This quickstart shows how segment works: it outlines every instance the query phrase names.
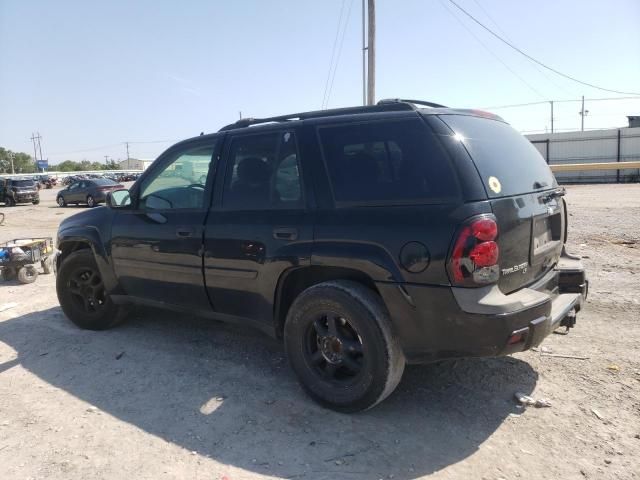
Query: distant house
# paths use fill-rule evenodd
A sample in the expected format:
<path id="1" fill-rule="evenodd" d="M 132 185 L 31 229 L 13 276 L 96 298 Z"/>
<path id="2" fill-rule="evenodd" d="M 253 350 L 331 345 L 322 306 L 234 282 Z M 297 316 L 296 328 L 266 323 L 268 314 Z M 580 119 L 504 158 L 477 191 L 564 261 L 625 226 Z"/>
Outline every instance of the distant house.
<path id="1" fill-rule="evenodd" d="M 145 170 L 154 160 L 139 159 L 131 158 L 130 159 L 126 159 L 120 162 L 119 163 L 119 170 Z"/>

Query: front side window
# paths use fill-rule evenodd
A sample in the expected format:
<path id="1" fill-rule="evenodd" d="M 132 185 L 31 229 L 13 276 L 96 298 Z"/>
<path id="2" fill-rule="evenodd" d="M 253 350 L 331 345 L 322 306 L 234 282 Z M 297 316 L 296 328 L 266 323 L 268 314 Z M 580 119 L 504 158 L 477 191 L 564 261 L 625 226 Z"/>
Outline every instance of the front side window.
<path id="1" fill-rule="evenodd" d="M 298 154 L 294 132 L 285 131 L 237 137 L 232 139 L 229 151 L 222 205 L 226 208 L 242 210 L 252 210 L 276 208 L 300 208 L 303 203 Z"/>
<path id="2" fill-rule="evenodd" d="M 324 157 L 331 182 L 335 201 L 359 204 L 393 204 L 447 201 L 457 198 L 459 194 L 457 182 L 446 151 L 421 119 L 414 119 L 323 127 L 319 131 Z"/>
<path id="3" fill-rule="evenodd" d="M 208 175 L 211 168 L 215 143 L 194 147 L 175 153 L 173 159 L 160 170 L 154 173 L 145 179 L 140 189 L 139 206 L 144 209 L 186 209 L 203 208 L 205 204 L 205 188 Z"/>

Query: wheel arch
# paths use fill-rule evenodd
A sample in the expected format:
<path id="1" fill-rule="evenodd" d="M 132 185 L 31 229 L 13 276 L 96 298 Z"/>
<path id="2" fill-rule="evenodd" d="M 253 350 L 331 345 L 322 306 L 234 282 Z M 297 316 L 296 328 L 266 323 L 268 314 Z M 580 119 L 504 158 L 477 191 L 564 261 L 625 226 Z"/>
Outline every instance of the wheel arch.
<path id="1" fill-rule="evenodd" d="M 380 294 L 372 277 L 368 274 L 360 270 L 348 267 L 320 265 L 312 265 L 304 267 L 290 269 L 282 273 L 278 281 L 274 301 L 274 326 L 276 337 L 282 338 L 286 318 L 290 308 L 297 296 L 308 288 L 327 281 L 348 280 L 356 282 L 363 285 L 379 295 Z"/>
<path id="2" fill-rule="evenodd" d="M 59 234 L 57 247 L 60 252 L 56 259 L 56 266 L 58 271 L 65 260 L 64 259 L 74 252 L 84 249 L 90 249 L 93 255 L 101 275 L 106 288 L 109 293 L 115 293 L 118 288 L 118 283 L 100 236 L 96 229 L 82 228 L 80 229 L 73 229 L 64 231 Z"/>

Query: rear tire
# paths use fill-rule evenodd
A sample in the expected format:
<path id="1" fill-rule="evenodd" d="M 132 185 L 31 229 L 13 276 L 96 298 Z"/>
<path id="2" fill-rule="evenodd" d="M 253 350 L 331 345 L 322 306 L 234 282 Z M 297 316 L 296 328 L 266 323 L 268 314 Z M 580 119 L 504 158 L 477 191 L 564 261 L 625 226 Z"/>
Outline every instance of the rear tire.
<path id="1" fill-rule="evenodd" d="M 29 284 L 35 282 L 38 276 L 38 272 L 35 267 L 36 266 L 30 265 L 26 265 L 18 270 L 17 276 L 19 281 L 24 284 Z"/>
<path id="2" fill-rule="evenodd" d="M 365 410 L 373 407 L 393 392 L 400 380 L 404 369 L 405 361 L 398 339 L 393 333 L 388 313 L 379 296 L 363 285 L 352 281 L 331 281 L 312 286 L 298 296 L 289 310 L 284 330 L 285 347 L 290 363 L 305 391 L 316 401 L 326 407 L 345 413 Z"/>
<path id="3" fill-rule="evenodd" d="M 12 207 L 16 205 L 16 203 L 12 197 L 8 196 L 6 196 L 4 202 L 6 207 Z"/>
<path id="4" fill-rule="evenodd" d="M 101 276 L 91 250 L 83 249 L 72 253 L 63 260 L 60 266 L 56 280 L 57 295 L 63 311 L 68 318 L 80 328 L 92 330 L 104 330 L 112 327 L 122 322 L 126 314 L 124 307 L 115 304 L 106 292 Z"/>
<path id="5" fill-rule="evenodd" d="M 59 206 L 60 207 L 66 207 L 67 205 L 63 197 L 61 196 L 60 195 L 57 199 L 57 203 Z"/>
<path id="6" fill-rule="evenodd" d="M 15 279 L 17 275 L 16 269 L 12 267 L 3 267 L 0 271 L 0 275 L 3 281 L 9 281 Z"/>

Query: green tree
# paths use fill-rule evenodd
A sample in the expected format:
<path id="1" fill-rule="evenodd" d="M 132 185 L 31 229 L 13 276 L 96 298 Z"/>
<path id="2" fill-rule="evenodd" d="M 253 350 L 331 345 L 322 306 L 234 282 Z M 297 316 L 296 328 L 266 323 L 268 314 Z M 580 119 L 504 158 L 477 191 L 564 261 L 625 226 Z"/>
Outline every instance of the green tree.
<path id="1" fill-rule="evenodd" d="M 108 160 L 104 167 L 105 170 L 117 170 L 120 168 L 118 163 L 116 161 L 112 160 Z"/>
<path id="2" fill-rule="evenodd" d="M 0 173 L 11 173 L 11 156 L 13 156 L 13 164 L 15 173 L 34 173 L 36 170 L 35 164 L 31 156 L 23 152 L 13 152 L 10 150 L 0 147 Z"/>
<path id="3" fill-rule="evenodd" d="M 69 172 L 76 171 L 80 170 L 78 163 L 74 161 L 68 160 L 66 160 L 54 166 L 53 165 L 51 169 L 63 172 Z"/>

